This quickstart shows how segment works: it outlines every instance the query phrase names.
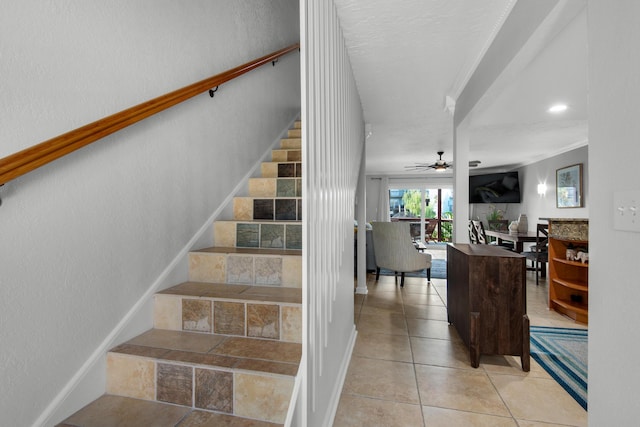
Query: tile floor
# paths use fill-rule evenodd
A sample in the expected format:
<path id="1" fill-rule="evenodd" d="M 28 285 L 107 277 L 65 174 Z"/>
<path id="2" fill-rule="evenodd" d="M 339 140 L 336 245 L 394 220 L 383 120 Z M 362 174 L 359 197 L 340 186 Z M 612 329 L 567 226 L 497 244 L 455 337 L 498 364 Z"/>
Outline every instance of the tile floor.
<path id="1" fill-rule="evenodd" d="M 521 371 L 519 357 L 505 356 L 482 356 L 480 368 L 474 369 L 469 364 L 468 352 L 454 328 L 447 323 L 446 306 L 446 279 L 434 279 L 428 287 L 424 278 L 406 278 L 404 288 L 395 285 L 393 277 L 383 276 L 376 284 L 374 275 L 369 275 L 368 295 L 355 295 L 355 319 L 358 335 L 333 427 L 360 426 L 447 426 L 518 426 L 522 427 L 587 426 L 587 412 L 577 403 L 532 359 L 530 373 Z M 583 327 L 546 308 L 547 284 L 544 278 L 536 288 L 534 272 L 527 272 L 527 309 L 532 326 Z M 446 258 L 446 250 L 432 250 L 432 258 Z"/>

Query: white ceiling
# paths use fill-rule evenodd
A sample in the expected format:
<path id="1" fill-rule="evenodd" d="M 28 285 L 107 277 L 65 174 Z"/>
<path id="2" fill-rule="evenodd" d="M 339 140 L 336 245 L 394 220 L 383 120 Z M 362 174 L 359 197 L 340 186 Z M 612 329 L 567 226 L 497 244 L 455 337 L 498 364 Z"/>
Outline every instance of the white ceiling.
<path id="1" fill-rule="evenodd" d="M 365 123 L 370 124 L 372 133 L 367 142 L 367 175 L 425 175 L 421 172 L 407 172 L 405 166 L 417 163 L 433 163 L 437 158 L 437 151 L 444 150 L 444 160 L 453 160 L 453 117 L 445 107 L 445 98 L 458 99 L 484 54 L 491 45 L 515 4 L 516 0 L 335 0 L 364 111 Z M 470 160 L 481 160 L 480 166 L 470 171 L 507 170 L 547 158 L 587 143 L 587 45 L 585 0 L 544 0 L 554 6 L 553 10 L 498 76 L 468 116 L 470 135 Z M 563 115 L 552 115 L 546 111 L 551 104 L 561 101 L 570 107 Z M 518 0 L 522 2 L 538 2 L 542 0 Z"/>

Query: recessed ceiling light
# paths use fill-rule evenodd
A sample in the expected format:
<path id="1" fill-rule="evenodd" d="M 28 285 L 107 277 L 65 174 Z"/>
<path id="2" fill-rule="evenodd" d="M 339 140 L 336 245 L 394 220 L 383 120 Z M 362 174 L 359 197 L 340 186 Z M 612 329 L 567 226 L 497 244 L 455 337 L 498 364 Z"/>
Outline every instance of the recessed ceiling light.
<path id="1" fill-rule="evenodd" d="M 548 112 L 553 113 L 560 113 L 566 111 L 568 107 L 566 104 L 555 104 L 548 109 Z"/>

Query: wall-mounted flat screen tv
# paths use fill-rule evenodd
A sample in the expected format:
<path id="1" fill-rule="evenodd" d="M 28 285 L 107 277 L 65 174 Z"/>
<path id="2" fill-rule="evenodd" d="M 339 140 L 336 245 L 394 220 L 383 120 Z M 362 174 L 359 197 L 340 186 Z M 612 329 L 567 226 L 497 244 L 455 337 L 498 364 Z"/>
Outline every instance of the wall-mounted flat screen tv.
<path id="1" fill-rule="evenodd" d="M 498 173 L 469 176 L 469 203 L 521 203 L 521 197 L 518 171 L 512 172 Z"/>

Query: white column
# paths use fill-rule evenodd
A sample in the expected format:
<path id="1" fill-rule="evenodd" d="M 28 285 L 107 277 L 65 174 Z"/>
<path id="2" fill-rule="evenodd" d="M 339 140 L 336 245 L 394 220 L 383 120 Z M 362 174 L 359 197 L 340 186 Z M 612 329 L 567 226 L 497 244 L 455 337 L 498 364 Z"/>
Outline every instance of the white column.
<path id="1" fill-rule="evenodd" d="M 355 292 L 358 294 L 368 294 L 366 279 L 366 264 L 367 260 L 366 239 L 366 155 L 366 146 L 363 145 L 357 191 L 357 220 L 358 224 L 357 237 L 357 286 Z"/>
<path id="2" fill-rule="evenodd" d="M 467 130 L 465 122 L 453 128 L 453 145 L 454 163 L 455 167 L 453 168 L 454 188 L 453 239 L 453 243 L 469 243 L 468 229 L 469 215 L 469 169 L 468 165 L 469 159 L 469 134 Z"/>

